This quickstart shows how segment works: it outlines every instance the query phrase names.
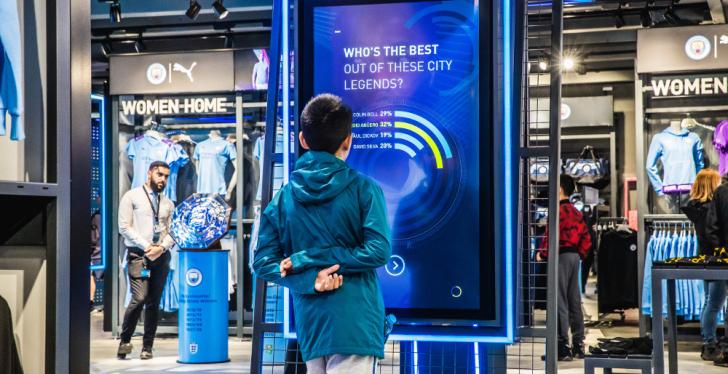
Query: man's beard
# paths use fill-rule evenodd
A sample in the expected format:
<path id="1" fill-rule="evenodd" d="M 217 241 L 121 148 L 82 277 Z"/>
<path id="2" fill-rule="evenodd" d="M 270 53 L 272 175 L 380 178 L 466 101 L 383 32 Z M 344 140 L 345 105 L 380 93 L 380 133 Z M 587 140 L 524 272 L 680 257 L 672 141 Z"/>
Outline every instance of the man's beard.
<path id="1" fill-rule="evenodd" d="M 163 183 L 161 187 L 156 183 L 152 182 L 151 185 L 152 190 L 156 193 L 160 193 L 164 190 L 166 186 Z"/>

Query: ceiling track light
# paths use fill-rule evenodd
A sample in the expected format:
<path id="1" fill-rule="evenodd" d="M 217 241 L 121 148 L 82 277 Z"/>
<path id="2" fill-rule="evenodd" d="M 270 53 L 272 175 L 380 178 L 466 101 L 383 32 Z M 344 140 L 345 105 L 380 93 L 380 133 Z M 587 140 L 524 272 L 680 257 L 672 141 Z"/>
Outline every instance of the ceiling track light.
<path id="1" fill-rule="evenodd" d="M 122 19 L 122 15 L 121 8 L 119 0 L 115 0 L 110 4 L 109 13 L 110 21 L 113 23 L 120 23 Z"/>
<path id="2" fill-rule="evenodd" d="M 224 40 L 224 48 L 229 49 L 235 48 L 234 47 L 234 38 L 230 29 L 229 28 L 225 35 Z"/>
<path id="3" fill-rule="evenodd" d="M 140 33 L 137 39 L 134 43 L 134 49 L 136 52 L 137 53 L 142 53 L 145 49 L 146 51 L 146 47 L 142 39 L 142 35 Z"/>
<path id="4" fill-rule="evenodd" d="M 101 42 L 101 51 L 104 57 L 107 58 L 113 53 L 113 49 L 111 41 L 111 39 L 107 37 L 106 39 Z"/>
<path id="5" fill-rule="evenodd" d="M 573 71 L 576 67 L 577 64 L 575 58 L 570 56 L 566 56 L 563 60 L 562 65 L 562 71 Z"/>
<path id="6" fill-rule="evenodd" d="M 646 28 L 653 26 L 653 22 L 650 11 L 649 6 L 647 6 L 643 9 L 642 9 L 640 13 L 641 25 Z"/>
<path id="7" fill-rule="evenodd" d="M 226 18 L 229 14 L 229 12 L 227 8 L 223 5 L 223 0 L 214 0 L 212 6 L 218 16 L 218 19 L 222 19 Z"/>
<path id="8" fill-rule="evenodd" d="M 673 25 L 680 25 L 682 21 L 680 17 L 677 14 L 672 6 L 671 7 L 670 5 L 664 14 L 664 17 L 668 24 Z"/>
<path id="9" fill-rule="evenodd" d="M 618 30 L 619 29 L 625 26 L 626 22 L 623 14 L 621 8 L 622 8 L 622 4 L 621 0 L 615 13 L 615 26 Z"/>
<path id="10" fill-rule="evenodd" d="M 200 12 L 202 8 L 202 7 L 197 0 L 190 0 L 190 4 L 189 7 L 185 13 L 185 14 L 189 19 L 194 20 L 196 19 Z"/>

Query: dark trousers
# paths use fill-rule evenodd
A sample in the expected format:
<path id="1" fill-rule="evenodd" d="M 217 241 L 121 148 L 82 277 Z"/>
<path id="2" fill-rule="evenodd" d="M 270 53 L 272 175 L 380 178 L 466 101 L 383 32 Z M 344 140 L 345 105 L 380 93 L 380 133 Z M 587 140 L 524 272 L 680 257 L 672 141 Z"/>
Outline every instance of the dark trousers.
<path id="1" fill-rule="evenodd" d="M 121 343 L 128 343 L 131 339 L 143 310 L 144 310 L 144 326 L 143 347 L 152 349 L 158 323 L 160 302 L 170 268 L 169 264 L 171 255 L 167 252 L 154 261 L 147 260 L 146 268 L 150 271 L 150 276 L 146 278 L 141 278 L 141 272 L 144 267 L 144 261 L 143 252 L 136 248 L 128 248 L 128 261 L 129 277 L 132 299 L 126 310 L 122 326 Z"/>
<path id="2" fill-rule="evenodd" d="M 559 272 L 558 281 L 559 285 L 558 300 L 558 336 L 561 344 L 568 344 L 568 338 L 569 328 L 571 328 L 572 338 L 573 343 L 578 345 L 583 344 L 585 331 L 584 324 L 583 315 L 581 307 L 581 294 L 579 286 L 580 281 L 579 277 L 580 261 L 580 256 L 575 253 L 563 253 L 559 255 Z"/>

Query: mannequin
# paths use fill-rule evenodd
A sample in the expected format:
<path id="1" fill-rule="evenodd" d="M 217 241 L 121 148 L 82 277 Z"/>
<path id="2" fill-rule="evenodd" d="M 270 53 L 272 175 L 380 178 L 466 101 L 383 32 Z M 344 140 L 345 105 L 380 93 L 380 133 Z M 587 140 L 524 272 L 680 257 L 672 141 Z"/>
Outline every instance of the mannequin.
<path id="1" fill-rule="evenodd" d="M 252 80 L 253 86 L 255 90 L 263 90 L 267 89 L 268 83 L 268 74 L 269 66 L 267 53 L 263 50 L 259 50 L 255 49 L 254 52 L 258 60 L 253 69 Z"/>
<path id="2" fill-rule="evenodd" d="M 682 131 L 683 127 L 682 125 L 682 121 L 678 121 L 672 120 L 674 121 L 670 121 L 670 128 L 676 132 L 676 133 Z"/>
<path id="3" fill-rule="evenodd" d="M 225 140 L 219 130 L 211 130 L 208 135 L 208 139 L 202 142 L 197 145 L 193 159 L 197 161 L 198 179 L 197 192 L 204 193 L 216 193 L 225 196 L 226 200 L 230 201 L 230 196 L 237 183 L 238 166 L 236 162 L 237 154 L 235 147 Z M 229 185 L 225 186 L 224 170 L 228 161 L 231 161 L 234 169 L 234 173 Z"/>
<path id="4" fill-rule="evenodd" d="M 233 161 L 231 163 L 234 169 L 234 171 L 229 184 L 227 188 L 225 198 L 226 202 L 230 202 L 232 198 L 232 194 L 237 184 L 238 168 L 238 163 Z M 210 134 L 211 139 L 214 135 L 217 139 L 221 139 L 221 135 L 220 131 L 216 130 L 212 130 Z M 225 140 L 234 145 L 236 140 L 233 136 L 232 140 L 230 136 Z"/>
<path id="5" fill-rule="evenodd" d="M 670 121 L 670 125 L 661 132 L 653 136 L 646 159 L 646 166 L 647 175 L 654 190 L 659 196 L 666 196 L 667 205 L 662 208 L 667 212 L 679 213 L 679 208 L 684 204 L 696 175 L 704 166 L 703 146 L 700 137 L 684 128 L 680 119 Z"/>

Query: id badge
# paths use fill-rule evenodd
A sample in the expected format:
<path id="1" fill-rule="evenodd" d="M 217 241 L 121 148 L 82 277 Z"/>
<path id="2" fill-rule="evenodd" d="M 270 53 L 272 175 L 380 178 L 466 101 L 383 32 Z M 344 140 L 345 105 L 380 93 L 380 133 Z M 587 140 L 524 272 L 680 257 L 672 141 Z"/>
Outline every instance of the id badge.
<path id="1" fill-rule="evenodd" d="M 154 234 L 160 235 L 164 230 L 164 225 L 160 223 L 158 223 L 154 225 Z"/>
<path id="2" fill-rule="evenodd" d="M 153 242 L 156 244 L 159 240 L 164 230 L 164 226 L 161 224 L 158 223 L 154 225 L 153 232 Z"/>
<path id="3" fill-rule="evenodd" d="M 144 269 L 141 270 L 141 278 L 143 278 L 145 279 L 150 277 L 151 273 L 149 269 L 144 268 Z"/>

